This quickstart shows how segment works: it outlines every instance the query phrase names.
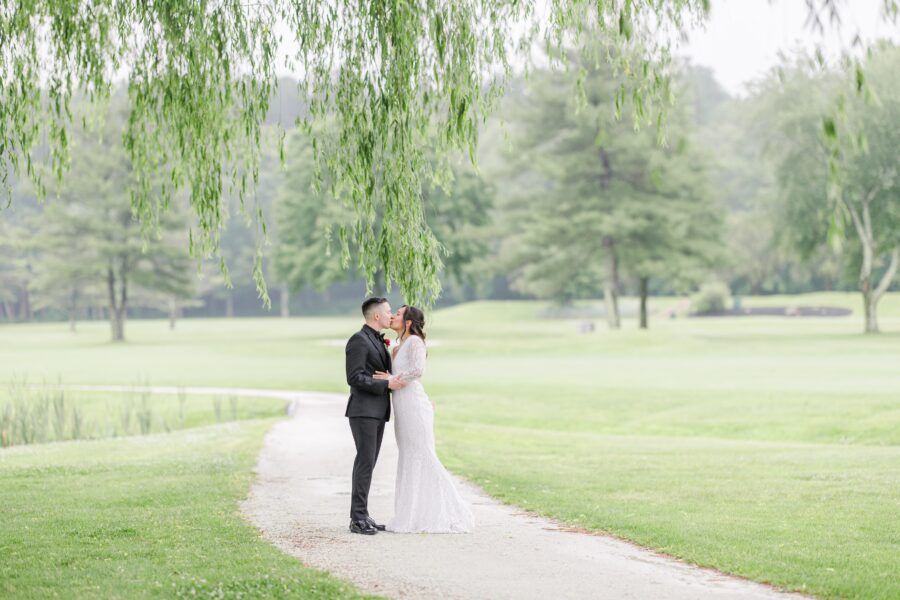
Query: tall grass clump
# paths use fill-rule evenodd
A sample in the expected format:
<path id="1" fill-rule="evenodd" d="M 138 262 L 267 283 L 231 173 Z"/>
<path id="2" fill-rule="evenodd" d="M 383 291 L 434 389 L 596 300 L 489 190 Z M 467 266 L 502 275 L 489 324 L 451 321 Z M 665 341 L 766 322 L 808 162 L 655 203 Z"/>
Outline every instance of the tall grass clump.
<path id="1" fill-rule="evenodd" d="M 32 385 L 23 379 L 15 379 L 8 385 L 5 396 L 0 389 L 0 447 L 83 439 L 94 439 L 136 435 L 147 435 L 156 431 L 168 432 L 187 428 L 187 392 L 180 388 L 177 395 L 177 413 L 165 415 L 150 391 L 136 388 L 117 396 L 107 403 L 104 411 L 90 411 L 84 402 L 74 397 L 61 386 L 45 384 Z M 238 419 L 238 397 L 229 396 L 227 417 L 223 397 L 213 397 L 213 412 L 216 422 Z"/>

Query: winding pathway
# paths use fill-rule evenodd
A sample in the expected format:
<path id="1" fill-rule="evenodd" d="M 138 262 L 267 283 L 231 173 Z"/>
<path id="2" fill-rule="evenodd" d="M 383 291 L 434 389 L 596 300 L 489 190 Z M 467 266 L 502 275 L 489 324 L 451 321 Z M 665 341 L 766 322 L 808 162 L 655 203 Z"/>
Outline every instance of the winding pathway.
<path id="1" fill-rule="evenodd" d="M 266 435 L 256 469 L 257 478 L 240 509 L 267 540 L 309 566 L 324 570 L 369 592 L 397 598 L 520 599 L 739 599 L 802 598 L 764 585 L 687 564 L 609 536 L 575 532 L 555 522 L 498 502 L 473 485 L 457 478 L 461 491 L 473 507 L 476 529 L 472 534 L 393 534 L 385 531 L 373 536 L 354 535 L 348 531 L 350 477 L 355 449 L 344 412 L 346 395 L 269 390 L 213 388 L 180 388 L 187 393 L 284 398 L 290 402 L 289 418 L 276 423 Z M 397 452 L 391 421 L 387 426 L 369 497 L 370 514 L 382 523 L 393 515 L 393 492 Z M 143 389 L 129 386 L 66 386 L 70 389 L 110 391 Z M 176 393 L 179 388 L 149 387 L 153 393 Z"/>

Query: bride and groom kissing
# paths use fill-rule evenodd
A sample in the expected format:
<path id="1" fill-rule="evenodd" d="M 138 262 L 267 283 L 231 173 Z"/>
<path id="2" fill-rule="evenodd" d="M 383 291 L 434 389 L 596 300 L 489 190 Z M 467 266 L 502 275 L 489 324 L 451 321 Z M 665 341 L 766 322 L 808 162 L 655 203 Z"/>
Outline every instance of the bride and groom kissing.
<path id="1" fill-rule="evenodd" d="M 365 323 L 360 330 L 351 336 L 346 345 L 346 378 L 351 390 L 346 411 L 356 448 L 352 477 L 350 532 L 371 535 L 381 531 L 400 533 L 462 533 L 471 531 L 474 523 L 471 510 L 456 488 L 451 477 L 437 457 L 433 430 L 434 408 L 421 383 L 427 357 L 424 313 L 416 307 L 403 305 L 393 314 L 387 298 L 374 297 L 366 300 L 361 307 Z M 368 513 L 368 498 L 373 470 L 379 454 L 386 422 L 390 419 L 393 404 L 394 429 L 398 450 L 398 459 L 395 489 L 394 516 L 384 525 L 378 524 Z M 396 344 L 392 344 L 381 332 L 387 328 L 397 333 Z"/>

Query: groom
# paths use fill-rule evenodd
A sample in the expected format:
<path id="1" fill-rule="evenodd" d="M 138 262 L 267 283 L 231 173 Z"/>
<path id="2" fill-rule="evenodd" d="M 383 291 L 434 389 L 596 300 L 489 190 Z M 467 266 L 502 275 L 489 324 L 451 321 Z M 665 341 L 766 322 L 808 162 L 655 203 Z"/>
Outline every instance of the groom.
<path id="1" fill-rule="evenodd" d="M 385 424 L 390 418 L 390 390 L 402 389 L 407 384 L 399 380 L 376 380 L 372 377 L 376 371 L 390 372 L 391 358 L 387 347 L 389 343 L 379 331 L 390 327 L 391 309 L 386 298 L 373 297 L 366 300 L 361 307 L 365 322 L 361 330 L 352 335 L 346 345 L 346 378 L 351 390 L 345 414 L 349 421 L 357 451 L 352 474 L 351 517 L 350 532 L 371 535 L 384 530 L 384 525 L 378 525 L 368 514 L 367 501 L 373 471 L 381 446 Z"/>

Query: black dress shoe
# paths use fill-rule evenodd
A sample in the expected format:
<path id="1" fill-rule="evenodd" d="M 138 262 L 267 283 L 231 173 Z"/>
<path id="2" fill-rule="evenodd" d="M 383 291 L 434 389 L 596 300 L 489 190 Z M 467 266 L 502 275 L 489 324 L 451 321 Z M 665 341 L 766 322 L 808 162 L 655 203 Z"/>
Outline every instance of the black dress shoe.
<path id="1" fill-rule="evenodd" d="M 364 520 L 358 520 L 353 522 L 352 520 L 349 528 L 351 532 L 355 533 L 368 535 L 372 535 L 376 534 L 378 530 L 374 527 Z"/>
<path id="2" fill-rule="evenodd" d="M 375 520 L 368 516 L 367 515 L 366 520 L 366 521 L 370 526 L 375 528 L 380 531 L 385 531 L 385 525 L 381 525 L 376 523 Z"/>

